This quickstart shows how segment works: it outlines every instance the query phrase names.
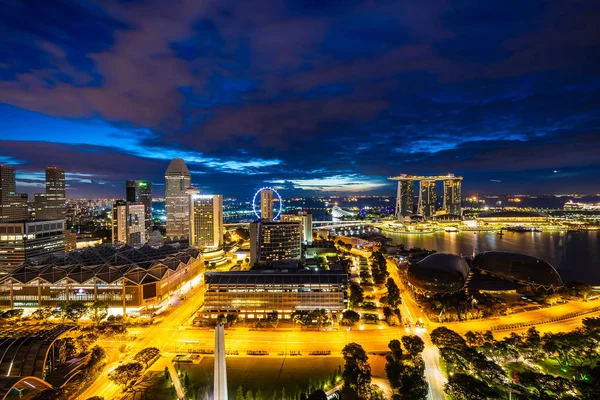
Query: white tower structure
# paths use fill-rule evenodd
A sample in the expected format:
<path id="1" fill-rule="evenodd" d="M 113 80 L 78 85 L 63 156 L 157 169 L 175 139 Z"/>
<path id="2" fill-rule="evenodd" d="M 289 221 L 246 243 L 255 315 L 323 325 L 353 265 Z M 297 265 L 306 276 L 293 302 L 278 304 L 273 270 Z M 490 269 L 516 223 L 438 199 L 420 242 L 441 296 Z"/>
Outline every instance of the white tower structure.
<path id="1" fill-rule="evenodd" d="M 224 324 L 218 324 L 215 329 L 215 347 L 214 370 L 214 400 L 228 400 L 227 385 L 226 363 L 225 358 L 224 331 Z"/>

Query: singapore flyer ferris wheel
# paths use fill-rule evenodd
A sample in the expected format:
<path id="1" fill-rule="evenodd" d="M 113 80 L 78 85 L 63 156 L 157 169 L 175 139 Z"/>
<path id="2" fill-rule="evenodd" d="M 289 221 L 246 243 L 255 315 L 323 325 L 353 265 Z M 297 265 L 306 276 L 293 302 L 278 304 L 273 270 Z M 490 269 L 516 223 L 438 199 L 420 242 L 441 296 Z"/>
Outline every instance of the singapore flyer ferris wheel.
<path id="1" fill-rule="evenodd" d="M 276 197 L 278 201 L 278 205 L 275 206 L 276 210 L 275 214 L 273 217 L 274 220 L 277 220 L 281 214 L 283 205 L 282 198 L 278 192 L 274 188 L 270 187 L 264 187 L 257 190 L 253 197 L 252 204 L 253 211 L 255 215 L 259 220 L 263 218 L 261 207 L 261 193 L 264 191 L 271 191 Z M 273 208 L 273 204 L 271 204 L 271 208 Z"/>

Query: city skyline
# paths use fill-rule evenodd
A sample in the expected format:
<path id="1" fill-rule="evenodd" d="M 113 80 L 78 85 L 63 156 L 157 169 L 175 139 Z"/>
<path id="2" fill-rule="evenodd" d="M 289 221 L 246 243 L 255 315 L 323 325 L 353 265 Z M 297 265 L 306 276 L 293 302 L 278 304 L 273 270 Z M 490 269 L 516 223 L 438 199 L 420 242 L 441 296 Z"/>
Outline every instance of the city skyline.
<path id="1" fill-rule="evenodd" d="M 479 2 L 410 4 L 317 3 L 301 8 L 285 1 L 270 6 L 253 1 L 235 5 L 161 4 L 88 2 L 84 5 L 68 4 L 37 5 L 18 3 L 4 7 L 0 22 L 10 39 L 0 50 L 3 60 L 0 76 L 0 118 L 3 122 L 0 162 L 16 166 L 19 191 L 31 194 L 43 192 L 45 167 L 56 164 L 64 168 L 70 198 L 121 197 L 128 178 L 152 181 L 156 195 L 163 196 L 162 175 L 172 157 L 181 157 L 189 164 L 193 183 L 204 192 L 239 197 L 267 184 L 295 196 L 342 193 L 394 194 L 394 184 L 385 178 L 399 174 L 444 174 L 450 172 L 465 177 L 464 193 L 590 193 L 600 182 L 598 106 L 600 102 L 599 58 L 600 38 L 594 23 L 600 14 L 599 4 L 584 1 L 579 8 L 559 2 L 483 4 Z"/>

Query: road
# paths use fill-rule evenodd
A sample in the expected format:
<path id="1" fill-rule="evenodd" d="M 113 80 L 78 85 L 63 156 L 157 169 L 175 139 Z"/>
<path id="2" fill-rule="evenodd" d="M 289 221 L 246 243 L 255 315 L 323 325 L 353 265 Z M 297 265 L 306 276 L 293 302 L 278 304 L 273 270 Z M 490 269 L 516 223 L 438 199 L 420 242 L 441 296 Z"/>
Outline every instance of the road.
<path id="1" fill-rule="evenodd" d="M 133 356 L 139 351 L 147 347 L 158 347 L 163 353 L 167 346 L 175 341 L 182 330 L 202 302 L 202 293 L 204 289 L 204 285 L 199 285 L 187 294 L 187 300 L 182 301 L 176 307 L 170 307 L 163 317 L 161 322 L 146 328 L 137 329 L 131 330 L 136 333 L 136 340 L 128 343 L 129 348 L 128 355 Z M 81 399 L 86 399 L 93 396 L 101 396 L 107 399 L 118 399 L 122 393 L 122 388 L 108 380 L 108 372 L 120 363 L 116 360 L 109 360 L 108 365 L 94 384 L 79 397 Z M 125 360 L 129 358 L 126 356 L 121 358 Z"/>
<path id="2" fill-rule="evenodd" d="M 405 290 L 401 291 L 402 302 L 401 309 L 402 316 L 413 322 L 412 328 L 398 327 L 391 328 L 383 325 L 365 325 L 348 330 L 344 329 L 329 331 L 303 331 L 296 329 L 283 329 L 264 331 L 258 331 L 245 328 L 226 329 L 226 351 L 233 350 L 244 356 L 247 350 L 266 350 L 274 357 L 280 352 L 298 351 L 305 355 L 314 350 L 330 350 L 332 355 L 339 356 L 342 348 L 348 343 L 353 342 L 360 343 L 367 352 L 386 352 L 389 341 L 407 334 L 415 334 L 421 337 L 425 344 L 423 356 L 429 389 L 428 400 L 441 400 L 445 398 L 443 388 L 445 379 L 440 367 L 438 350 L 430 341 L 429 330 L 442 325 L 427 321 L 425 328 L 415 328 L 414 324 L 418 319 L 427 320 L 417 305 Z M 130 349 L 123 359 L 133 356 L 138 351 L 146 347 L 158 347 L 167 358 L 176 353 L 184 353 L 192 349 L 214 349 L 214 332 L 209 330 L 189 327 L 188 323 L 202 302 L 203 287 L 199 286 L 181 303 L 170 307 L 160 323 L 144 328 L 131 328 L 130 332 L 136 334 L 137 339 L 129 343 Z M 594 307 L 600 302 L 574 302 L 565 305 L 503 317 L 492 320 L 483 320 L 442 324 L 461 333 L 471 330 L 488 330 L 492 325 L 528 321 L 558 316 Z M 100 378 L 79 398 L 84 399 L 95 395 L 102 396 L 106 399 L 118 399 L 121 394 L 121 388 L 107 380 L 107 374 L 103 373 Z M 576 328 L 584 317 L 600 315 L 600 312 L 555 323 L 537 326 L 540 331 L 563 331 Z M 387 269 L 402 290 L 402 285 L 395 264 L 391 264 Z M 507 335 L 512 331 L 519 332 L 527 330 L 523 329 L 493 332 L 498 338 Z M 112 356 L 106 371 L 117 365 L 116 359 Z M 367 252 L 353 250 L 354 254 L 369 256 Z"/>

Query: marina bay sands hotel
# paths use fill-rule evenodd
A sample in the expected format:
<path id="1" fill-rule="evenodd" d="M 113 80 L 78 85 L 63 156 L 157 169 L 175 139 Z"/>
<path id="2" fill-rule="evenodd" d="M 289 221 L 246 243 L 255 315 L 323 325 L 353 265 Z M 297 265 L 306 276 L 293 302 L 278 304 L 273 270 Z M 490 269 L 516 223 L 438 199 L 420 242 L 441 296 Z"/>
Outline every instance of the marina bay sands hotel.
<path id="1" fill-rule="evenodd" d="M 388 179 L 398 181 L 396 208 L 396 215 L 398 219 L 415 214 L 414 199 L 414 182 L 419 181 L 419 195 L 416 209 L 416 213 L 425 217 L 432 217 L 438 214 L 448 214 L 460 216 L 462 214 L 461 203 L 461 191 L 462 177 L 451 174 L 440 176 L 418 176 L 402 174 Z M 443 181 L 443 203 L 441 211 L 437 209 L 437 200 L 436 185 L 437 181 Z"/>

